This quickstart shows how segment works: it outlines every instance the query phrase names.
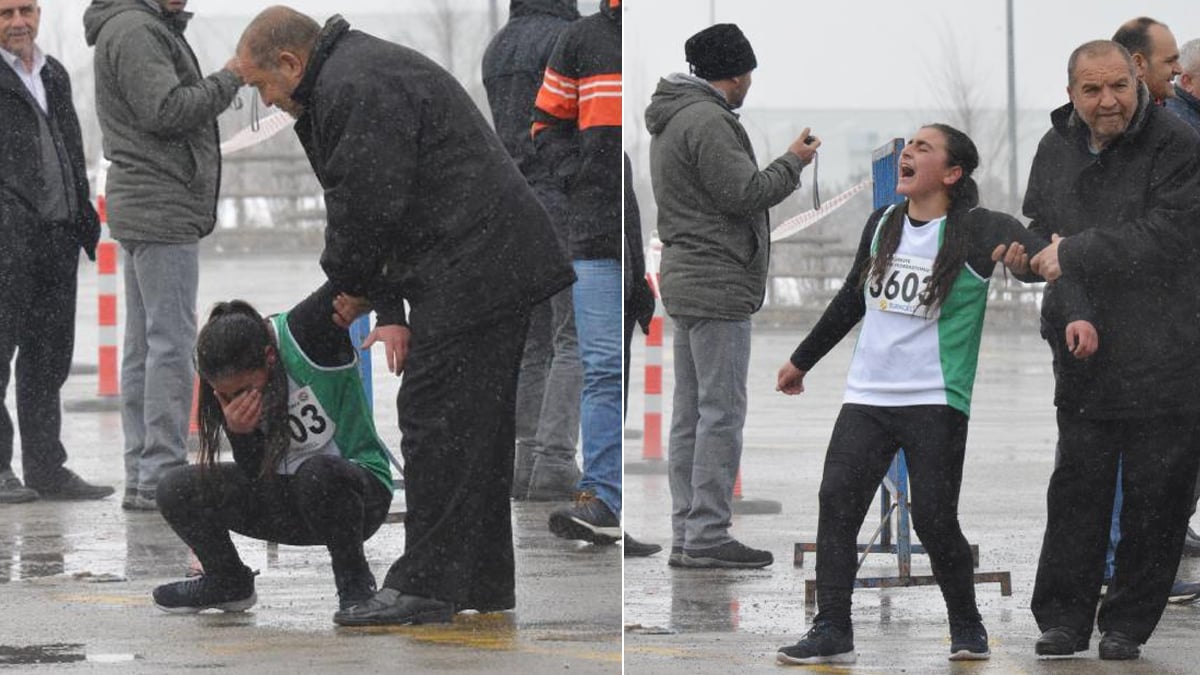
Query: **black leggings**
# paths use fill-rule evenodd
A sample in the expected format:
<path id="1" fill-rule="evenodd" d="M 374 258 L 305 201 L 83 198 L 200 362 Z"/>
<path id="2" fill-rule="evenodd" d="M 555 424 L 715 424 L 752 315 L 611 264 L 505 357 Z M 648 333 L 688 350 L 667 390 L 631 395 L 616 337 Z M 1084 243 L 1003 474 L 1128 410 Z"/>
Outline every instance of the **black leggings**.
<path id="1" fill-rule="evenodd" d="M 339 456 L 323 455 L 306 460 L 294 475 L 276 475 L 267 480 L 249 477 L 234 463 L 221 463 L 205 474 L 198 465 L 180 466 L 167 474 L 158 485 L 157 500 L 163 516 L 178 535 L 195 553 L 206 573 L 215 575 L 239 573 L 244 567 L 230 538 L 231 531 L 253 538 L 291 545 L 325 545 L 329 551 L 336 579 L 369 571 L 361 545 L 384 523 L 393 494 L 367 470 Z"/>
<path id="2" fill-rule="evenodd" d="M 978 621 L 980 617 L 975 602 L 973 561 L 969 545 L 958 523 L 958 503 L 969 418 L 960 412 L 945 405 L 886 407 L 844 404 L 836 422 L 825 461 L 819 499 L 817 574 L 819 618 L 849 628 L 853 585 L 857 563 L 856 537 L 879 485 L 898 449 L 903 448 L 910 478 L 913 528 L 928 554 L 952 621 Z"/>

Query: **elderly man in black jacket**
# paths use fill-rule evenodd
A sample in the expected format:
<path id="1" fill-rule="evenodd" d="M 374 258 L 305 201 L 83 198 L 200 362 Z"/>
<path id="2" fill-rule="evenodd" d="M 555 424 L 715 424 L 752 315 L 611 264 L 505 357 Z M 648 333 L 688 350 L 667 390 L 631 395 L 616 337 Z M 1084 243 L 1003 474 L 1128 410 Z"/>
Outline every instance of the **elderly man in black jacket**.
<path id="1" fill-rule="evenodd" d="M 441 67 L 415 51 L 351 29 L 339 15 L 320 27 L 311 19 L 286 7 L 273 7 L 253 19 L 238 46 L 239 70 L 267 102 L 298 116 L 296 131 L 324 189 L 328 221 L 321 263 L 332 285 L 347 298 L 366 298 L 377 312 L 377 324 L 366 342 L 383 341 L 390 369 L 405 376 L 397 400 L 405 470 L 407 507 L 404 555 L 393 564 L 381 589 L 373 600 L 335 614 L 334 621 L 346 625 L 448 622 L 458 610 L 499 611 L 515 607 L 515 575 L 509 497 L 513 467 L 515 390 L 530 308 L 574 281 L 547 217 L 501 143 L 461 86 Z M 343 319 L 358 302 L 344 300 L 336 306 Z"/>
<path id="2" fill-rule="evenodd" d="M 0 503 L 46 499 L 94 499 L 112 494 L 113 487 L 90 485 L 64 466 L 67 454 L 60 440 L 61 422 L 60 391 L 68 375 L 72 358 L 79 251 L 81 247 L 93 260 L 100 230 L 98 217 L 91 204 L 80 129 L 73 103 L 68 74 L 60 62 L 42 52 L 36 43 L 41 10 L 36 0 L 0 0 L 0 139 Z M 24 486 L 11 470 L 15 429 L 3 401 L 16 351 L 16 395 L 21 434 Z"/>
<path id="3" fill-rule="evenodd" d="M 1052 282 L 1043 303 L 1044 330 L 1054 356 L 1059 435 L 1058 454 L 1048 490 L 1047 524 L 1031 607 L 1043 634 L 1035 646 L 1039 656 L 1063 656 L 1087 649 L 1094 618 L 1102 635 L 1099 646 L 1100 659 L 1134 659 L 1155 628 L 1167 601 L 1185 535 L 1199 456 L 1195 453 L 1200 394 L 1200 325 L 1195 263 L 1200 237 L 1200 139 L 1184 123 L 1152 103 L 1127 50 L 1112 41 L 1093 41 L 1076 48 L 1069 61 L 1069 103 L 1052 113 L 1053 128 L 1044 135 L 1034 160 L 1024 207 L 1033 229 L 1056 240 L 1030 261 L 1033 270 L 1051 282 L 1060 277 L 1080 280 L 1088 294 L 1100 343 L 1098 353 L 1086 360 L 1071 358 L 1061 325 L 1052 325 L 1060 299 Z M 1124 500 L 1115 575 L 1097 614 L 1096 603 L 1101 582 L 1118 462 L 1122 465 Z"/>

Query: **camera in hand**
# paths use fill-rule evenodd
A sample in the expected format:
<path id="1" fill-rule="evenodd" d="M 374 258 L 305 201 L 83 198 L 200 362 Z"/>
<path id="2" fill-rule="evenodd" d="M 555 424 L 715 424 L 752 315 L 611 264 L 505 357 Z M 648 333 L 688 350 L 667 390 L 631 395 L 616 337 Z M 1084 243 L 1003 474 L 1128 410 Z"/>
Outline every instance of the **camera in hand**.
<path id="1" fill-rule="evenodd" d="M 816 137 L 811 135 L 805 137 L 803 142 L 806 146 L 807 145 L 811 144 L 816 141 Z"/>

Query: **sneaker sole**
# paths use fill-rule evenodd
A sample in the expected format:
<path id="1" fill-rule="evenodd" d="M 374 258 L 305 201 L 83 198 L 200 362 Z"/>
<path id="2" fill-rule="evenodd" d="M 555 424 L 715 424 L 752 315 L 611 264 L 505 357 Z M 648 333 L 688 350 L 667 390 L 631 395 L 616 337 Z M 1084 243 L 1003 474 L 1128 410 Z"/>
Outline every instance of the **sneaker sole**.
<path id="1" fill-rule="evenodd" d="M 256 593 L 254 593 L 248 598 L 224 603 L 220 603 L 201 606 L 177 607 L 167 607 L 155 602 L 155 606 L 162 611 L 172 614 L 195 614 L 203 611 L 207 609 L 218 609 L 224 612 L 245 612 L 257 603 Z"/>
<path id="2" fill-rule="evenodd" d="M 761 561 L 744 562 L 724 560 L 725 559 L 703 557 L 697 558 L 685 553 L 680 556 L 680 566 L 690 568 L 714 568 L 737 569 L 750 569 L 763 568 L 773 564 L 773 560 Z"/>
<path id="3" fill-rule="evenodd" d="M 549 521 L 549 528 L 553 534 L 561 538 L 586 541 L 599 545 L 614 544 L 621 539 L 622 534 L 620 528 L 598 527 L 577 518 L 551 514 Z"/>
<path id="4" fill-rule="evenodd" d="M 39 496 L 36 492 L 28 495 L 16 496 L 0 496 L 0 504 L 9 504 L 26 503 L 38 500 Z"/>
<path id="5" fill-rule="evenodd" d="M 990 651 L 980 652 L 973 652 L 967 649 L 961 649 L 952 653 L 949 657 L 949 661 L 978 661 L 990 659 Z"/>
<path id="6" fill-rule="evenodd" d="M 831 664 L 852 664 L 856 662 L 856 653 L 852 651 L 826 656 L 818 656 L 802 658 L 792 657 L 781 651 L 777 653 L 777 662 L 786 665 L 808 665 Z"/>

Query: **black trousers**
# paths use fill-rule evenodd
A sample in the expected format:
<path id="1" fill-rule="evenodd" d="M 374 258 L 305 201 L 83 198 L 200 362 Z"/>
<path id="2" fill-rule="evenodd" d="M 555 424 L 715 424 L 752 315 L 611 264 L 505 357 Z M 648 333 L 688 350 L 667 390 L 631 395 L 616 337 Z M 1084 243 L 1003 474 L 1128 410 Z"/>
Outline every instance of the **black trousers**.
<path id="1" fill-rule="evenodd" d="M 526 312 L 517 312 L 455 334 L 430 337 L 413 336 L 397 401 L 406 487 L 405 553 L 390 568 L 384 586 L 409 594 L 452 602 L 458 610 L 508 608 L 515 604 L 515 573 L 510 501 L 515 441 L 514 419 L 517 378 L 529 321 Z"/>
<path id="2" fill-rule="evenodd" d="M 61 420 L 60 391 L 69 373 L 73 353 L 79 246 L 64 226 L 44 223 L 36 233 L 14 231 L 11 223 L 0 223 L 7 231 L 0 232 L 0 471 L 11 468 L 14 448 L 14 427 L 4 401 L 15 353 L 16 405 L 21 432 L 22 465 L 25 481 L 33 486 L 52 486 L 60 481 L 59 470 L 66 461 L 66 452 L 60 440 Z"/>
<path id="3" fill-rule="evenodd" d="M 881 481 L 898 449 L 903 448 L 909 473 L 913 527 L 926 551 L 952 621 L 978 621 L 980 617 L 975 601 L 973 558 L 958 521 L 958 505 L 969 418 L 951 407 L 938 405 L 887 407 L 844 404 L 836 422 L 825 461 L 819 496 L 817 575 L 819 620 L 827 620 L 847 628 L 850 624 L 851 599 L 857 564 L 856 537 Z"/>
<path id="4" fill-rule="evenodd" d="M 335 580 L 369 571 L 362 544 L 384 523 L 393 495 L 386 486 L 366 469 L 339 456 L 322 455 L 307 460 L 294 475 L 275 475 L 269 479 L 251 478 L 234 463 L 222 463 L 206 474 L 198 465 L 180 466 L 167 473 L 159 484 L 156 495 L 161 513 L 180 538 L 193 550 L 208 574 L 220 575 L 240 572 L 243 564 L 231 540 L 230 531 L 254 538 L 290 545 L 324 545 L 330 553 Z"/>
<path id="5" fill-rule="evenodd" d="M 1192 504 L 1198 462 L 1195 415 L 1174 415 L 1137 419 L 1105 420 L 1085 419 L 1059 408 L 1058 415 L 1059 440 L 1055 466 L 1047 492 L 1047 521 L 1031 606 L 1041 631 L 1064 625 L 1090 636 L 1094 616 L 1100 631 L 1118 630 L 1142 642 L 1150 637 L 1163 611 L 1177 570 Z M 1103 579 L 1119 457 L 1122 462 L 1123 503 L 1120 518 L 1121 539 L 1116 550 L 1115 574 L 1097 615 L 1096 608 Z"/>

